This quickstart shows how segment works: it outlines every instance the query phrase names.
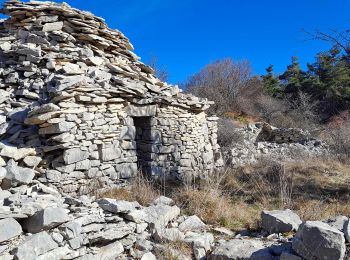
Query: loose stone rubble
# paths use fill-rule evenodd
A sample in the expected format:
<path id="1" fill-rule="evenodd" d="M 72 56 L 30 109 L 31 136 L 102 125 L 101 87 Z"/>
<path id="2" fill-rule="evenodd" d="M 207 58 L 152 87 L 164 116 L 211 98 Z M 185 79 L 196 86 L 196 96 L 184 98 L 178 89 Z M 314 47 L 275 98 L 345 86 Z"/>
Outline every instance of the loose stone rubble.
<path id="1" fill-rule="evenodd" d="M 242 137 L 240 142 L 234 144 L 233 148 L 224 152 L 225 163 L 230 166 L 237 167 L 252 163 L 253 164 L 259 160 L 265 158 L 280 161 L 289 160 L 312 157 L 317 157 L 329 154 L 329 148 L 323 141 L 312 138 L 309 132 L 296 128 L 277 128 L 264 123 L 256 123 L 254 124 L 250 124 L 242 128 L 235 128 L 231 130 L 241 137 Z"/>
<path id="2" fill-rule="evenodd" d="M 208 100 L 181 93 L 179 88 L 160 81 L 154 75 L 153 69 L 140 62 L 138 57 L 132 52 L 133 48 L 129 41 L 121 32 L 108 28 L 103 19 L 86 12 L 75 9 L 66 4 L 34 1 L 24 3 L 16 0 L 6 1 L 1 12 L 10 17 L 0 22 L 0 167 L 4 167 L 7 172 L 3 177 L 4 168 L 0 168 L 0 177 L 5 179 L 5 187 L 14 187 L 19 184 L 28 183 L 33 177 L 52 187 L 57 186 L 60 191 L 71 194 L 88 194 L 94 185 L 107 186 L 119 185 L 123 179 L 134 177 L 140 171 L 156 178 L 188 181 L 198 177 L 205 178 L 223 165 L 217 141 L 216 117 L 207 117 L 205 112 L 211 104 Z"/>
<path id="3" fill-rule="evenodd" d="M 25 184 L 5 190 L 0 191 L 0 247 L 0 259 L 39 259 L 43 260 L 62 259 L 159 259 L 166 254 L 178 259 L 302 259 L 313 259 L 322 255 L 328 257 L 323 259 L 344 259 L 346 246 L 344 236 L 346 236 L 349 219 L 343 216 L 322 222 L 308 221 L 299 225 L 299 217 L 293 212 L 289 210 L 281 211 L 265 211 L 262 215 L 263 231 L 252 231 L 233 232 L 222 227 L 206 225 L 198 216 L 190 216 L 182 215 L 180 210 L 170 198 L 160 197 L 148 206 L 142 206 L 138 203 L 107 198 L 96 199 L 88 196 L 73 197 L 58 191 L 34 180 L 31 184 Z M 186 255 L 168 245 L 180 242 L 186 244 L 190 247 L 193 255 Z M 296 236 L 293 235 L 293 229 L 297 229 Z M 269 215 L 268 221 L 263 220 Z"/>

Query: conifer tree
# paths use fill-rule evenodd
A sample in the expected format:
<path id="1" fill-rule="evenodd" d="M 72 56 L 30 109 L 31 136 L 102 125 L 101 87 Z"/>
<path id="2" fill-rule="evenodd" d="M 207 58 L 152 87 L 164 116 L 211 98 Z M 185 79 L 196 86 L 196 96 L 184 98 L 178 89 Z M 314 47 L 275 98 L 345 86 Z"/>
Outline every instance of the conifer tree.
<path id="1" fill-rule="evenodd" d="M 281 86 L 278 78 L 274 76 L 273 69 L 273 65 L 270 65 L 266 70 L 267 74 L 263 76 L 262 75 L 263 83 L 265 91 L 271 95 L 275 96 L 281 93 Z"/>

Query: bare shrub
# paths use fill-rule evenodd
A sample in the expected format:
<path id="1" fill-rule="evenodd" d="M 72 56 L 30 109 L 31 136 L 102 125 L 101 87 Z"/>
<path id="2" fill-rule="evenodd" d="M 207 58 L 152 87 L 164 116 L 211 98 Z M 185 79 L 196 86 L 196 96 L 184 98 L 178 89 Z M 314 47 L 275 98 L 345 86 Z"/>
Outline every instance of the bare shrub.
<path id="1" fill-rule="evenodd" d="M 162 81 L 164 82 L 168 81 L 169 77 L 169 75 L 168 71 L 165 66 L 159 64 L 159 61 L 157 57 L 156 56 L 152 56 L 149 61 L 148 64 L 154 71 L 156 77 Z"/>
<path id="2" fill-rule="evenodd" d="M 216 114 L 221 114 L 224 112 L 234 109 L 235 101 L 238 94 L 245 87 L 250 84 L 252 76 L 251 75 L 251 67 L 248 61 L 240 61 L 236 62 L 231 59 L 225 59 L 214 62 L 208 65 L 199 72 L 190 77 L 184 85 L 184 87 L 189 92 L 197 96 L 210 99 L 216 103 L 210 107 L 209 113 Z"/>
<path id="3" fill-rule="evenodd" d="M 250 64 L 246 61 L 240 61 L 236 62 L 230 59 L 223 59 L 210 64 L 197 73 L 190 77 L 183 86 L 189 92 L 197 96 L 210 99 L 216 103 L 209 109 L 209 114 L 215 114 L 222 115 L 226 112 L 233 111 L 260 118 L 269 123 L 278 127 L 294 127 L 312 129 L 316 128 L 319 120 L 317 110 L 319 103 L 310 95 L 300 91 L 297 95 L 280 98 L 273 97 L 267 94 L 264 88 L 261 78 L 252 76 Z"/>
<path id="4" fill-rule="evenodd" d="M 346 121 L 345 123 L 340 126 L 334 127 L 329 127 L 327 130 L 325 137 L 326 141 L 330 146 L 331 149 L 336 157 L 345 162 L 350 158 L 350 121 Z"/>
<path id="5" fill-rule="evenodd" d="M 258 163 L 242 167 L 236 170 L 235 174 L 229 177 L 231 178 L 230 182 L 232 183 L 232 178 L 236 178 L 238 180 L 237 184 L 244 188 L 239 191 L 247 196 L 251 196 L 254 202 L 260 203 L 266 207 L 271 207 L 271 198 L 274 198 L 274 206 L 280 208 L 292 208 L 293 180 L 293 173 L 286 170 L 284 163 L 283 163 L 261 158 Z"/>
<path id="6" fill-rule="evenodd" d="M 286 113 L 293 119 L 294 125 L 293 127 L 295 127 L 312 130 L 316 127 L 318 127 L 319 119 L 318 109 L 320 104 L 319 100 L 314 99 L 312 95 L 299 91 L 295 98 L 289 97 L 286 98 L 287 102 L 289 105 L 289 109 Z"/>

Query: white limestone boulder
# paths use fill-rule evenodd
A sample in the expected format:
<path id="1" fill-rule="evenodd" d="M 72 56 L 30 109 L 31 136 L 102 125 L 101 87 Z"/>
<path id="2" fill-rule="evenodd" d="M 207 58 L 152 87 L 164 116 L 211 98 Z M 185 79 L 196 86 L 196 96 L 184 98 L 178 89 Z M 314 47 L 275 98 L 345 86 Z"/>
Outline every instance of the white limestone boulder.
<path id="1" fill-rule="evenodd" d="M 253 239 L 235 239 L 227 241 L 221 242 L 208 257 L 209 260 L 238 259 L 256 259 L 254 260 L 263 259 L 273 259 L 267 247 L 261 240 Z"/>
<path id="2" fill-rule="evenodd" d="M 5 157 L 18 161 L 28 156 L 32 155 L 36 155 L 36 152 L 34 148 L 18 148 L 14 146 L 3 145 L 3 147 L 1 150 L 0 155 L 1 156 Z M 0 147 L 1 148 L 1 145 Z"/>
<path id="3" fill-rule="evenodd" d="M 195 215 L 187 218 L 179 225 L 179 230 L 183 232 L 189 231 L 193 231 L 205 229 L 207 226 L 202 222 L 200 218 Z"/>
<path id="4" fill-rule="evenodd" d="M 27 184 L 31 183 L 35 175 L 33 169 L 27 168 L 19 167 L 15 161 L 11 159 L 7 164 L 6 168 L 6 174 L 2 181 L 1 187 L 4 189 L 8 189 L 11 187 L 15 187 L 22 184 Z"/>
<path id="5" fill-rule="evenodd" d="M 98 259 L 111 260 L 117 259 L 124 251 L 124 248 L 121 242 L 117 241 L 116 242 L 109 244 L 100 248 L 98 251 L 96 256 L 94 256 L 94 259 Z"/>
<path id="6" fill-rule="evenodd" d="M 318 221 L 305 221 L 299 228 L 293 240 L 292 245 L 294 251 L 299 255 L 307 260 L 316 259 L 334 260 L 339 259 L 343 259 L 345 254 L 345 241 L 344 234 L 337 229 L 332 227 L 325 223 Z"/>
<path id="7" fill-rule="evenodd" d="M 27 237 L 14 251 L 15 253 L 14 255 L 16 260 L 34 260 L 38 259 L 39 256 L 44 254 L 47 252 L 57 248 L 58 246 L 57 244 L 47 232 L 42 232 Z"/>
<path id="8" fill-rule="evenodd" d="M 111 199 L 107 198 L 102 198 L 104 199 L 99 199 L 97 202 L 100 207 L 105 210 L 114 213 L 130 213 L 130 212 L 140 208 L 141 207 L 139 203 L 137 202 L 132 202 L 120 200 Z"/>
<path id="9" fill-rule="evenodd" d="M 302 222 L 299 216 L 291 210 L 287 209 L 287 210 L 262 211 L 261 216 L 262 224 L 262 228 L 270 233 L 283 233 L 292 231 L 296 231 Z"/>
<path id="10" fill-rule="evenodd" d="M 146 222 L 150 224 L 154 224 L 156 226 L 164 227 L 171 221 L 175 219 L 179 216 L 180 212 L 180 208 L 176 206 L 172 206 L 160 204 L 156 205 L 154 205 L 144 208 L 145 215 L 146 213 L 145 222 Z"/>
<path id="11" fill-rule="evenodd" d="M 28 218 L 25 222 L 23 226 L 26 231 L 32 233 L 37 233 L 44 230 L 48 230 L 58 226 L 63 223 L 67 222 L 70 219 L 64 208 L 57 208 L 49 207 L 35 213 L 34 215 Z"/>
<path id="12" fill-rule="evenodd" d="M 141 258 L 141 260 L 157 260 L 156 256 L 151 252 L 148 252 L 144 254 Z"/>
<path id="13" fill-rule="evenodd" d="M 21 226 L 15 219 L 11 218 L 8 218 L 4 219 L 0 219 L 0 243 L 2 243 L 16 237 L 22 233 L 22 228 Z"/>
<path id="14" fill-rule="evenodd" d="M 199 233 L 190 232 L 186 233 L 186 236 L 183 241 L 192 245 L 192 248 L 196 259 L 201 259 L 206 256 L 207 252 L 211 249 L 214 242 L 214 236 L 210 233 Z"/>
<path id="15" fill-rule="evenodd" d="M 23 161 L 24 162 L 26 166 L 35 168 L 35 167 L 39 165 L 39 163 L 43 160 L 40 157 L 36 156 L 28 156 L 24 158 Z"/>
<path id="16" fill-rule="evenodd" d="M 324 221 L 323 222 L 334 228 L 338 229 L 338 230 L 343 232 L 344 230 L 345 225 L 348 220 L 349 219 L 345 216 L 335 216 L 337 217 L 330 218 Z"/>

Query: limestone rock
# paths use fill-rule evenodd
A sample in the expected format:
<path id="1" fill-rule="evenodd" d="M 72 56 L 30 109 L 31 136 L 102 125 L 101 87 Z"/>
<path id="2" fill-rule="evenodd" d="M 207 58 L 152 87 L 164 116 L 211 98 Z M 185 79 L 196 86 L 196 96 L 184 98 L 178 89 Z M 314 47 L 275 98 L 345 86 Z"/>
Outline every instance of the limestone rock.
<path id="1" fill-rule="evenodd" d="M 132 233 L 136 230 L 136 225 L 137 224 L 133 223 L 117 222 L 119 223 L 106 225 L 104 230 L 94 233 L 88 236 L 90 243 L 104 242 L 115 241 L 115 240 L 123 238 Z"/>
<path id="2" fill-rule="evenodd" d="M 42 232 L 30 236 L 25 239 L 15 250 L 15 258 L 19 260 L 35 260 L 41 255 L 45 254 L 45 253 L 58 247 L 58 246 L 47 232 Z"/>
<path id="3" fill-rule="evenodd" d="M 185 239 L 185 235 L 179 229 L 175 228 L 164 228 L 156 227 L 154 231 L 153 237 L 154 237 L 156 241 L 160 242 L 169 241 L 174 241 L 172 242 L 178 241 L 182 241 Z"/>
<path id="4" fill-rule="evenodd" d="M 43 160 L 40 157 L 36 156 L 28 156 L 26 157 L 25 157 L 23 161 L 28 167 L 32 167 L 34 168 Z"/>
<path id="5" fill-rule="evenodd" d="M 74 75 L 83 74 L 84 72 L 84 71 L 80 69 L 80 66 L 76 64 L 68 63 L 69 64 L 64 65 L 62 69 L 63 69 L 64 73 L 67 75 Z"/>
<path id="6" fill-rule="evenodd" d="M 348 220 L 349 219 L 345 216 L 336 216 L 336 217 L 328 219 L 325 221 L 323 222 L 327 223 L 330 226 L 337 229 L 342 232 L 344 231 L 344 229 L 345 225 Z"/>
<path id="7" fill-rule="evenodd" d="M 5 219 L 0 219 L 0 243 L 2 243 L 15 237 L 16 237 L 22 233 L 22 228 L 21 226 L 15 219 L 11 218 L 7 218 Z"/>
<path id="8" fill-rule="evenodd" d="M 2 156 L 13 159 L 16 161 L 17 161 L 31 155 L 36 155 L 36 153 L 35 149 L 31 148 L 19 148 L 12 146 L 7 146 L 7 145 L 1 150 L 0 155 L 1 156 Z M 1 149 L 1 145 L 0 147 Z"/>
<path id="9" fill-rule="evenodd" d="M 206 256 L 207 252 L 211 249 L 212 245 L 214 242 L 214 236 L 210 233 L 201 233 L 203 234 L 195 233 L 187 233 L 184 242 L 190 243 L 192 246 L 196 259 L 201 259 Z"/>
<path id="10" fill-rule="evenodd" d="M 141 260 L 157 260 L 156 256 L 152 253 L 150 252 L 148 252 L 144 254 L 141 258 Z"/>
<path id="11" fill-rule="evenodd" d="M 42 30 L 45 32 L 57 31 L 62 29 L 63 27 L 63 23 L 62 21 L 58 21 L 60 22 L 47 23 L 44 25 Z"/>
<path id="12" fill-rule="evenodd" d="M 144 208 L 144 211 L 146 215 L 146 219 L 144 220 L 148 223 L 151 223 L 163 227 L 167 225 L 169 221 L 170 221 L 176 218 L 180 213 L 180 209 L 176 206 L 171 206 L 160 204 L 156 205 L 154 205 Z"/>
<path id="13" fill-rule="evenodd" d="M 161 196 L 159 197 L 153 201 L 154 206 L 155 205 L 160 204 L 172 206 L 174 205 L 174 201 L 170 198 L 163 196 Z"/>
<path id="14" fill-rule="evenodd" d="M 287 209 L 288 210 L 282 210 L 264 211 L 261 213 L 262 225 L 263 229 L 269 232 L 270 233 L 283 233 L 288 232 L 294 230 L 296 231 L 302 222 L 299 216 L 291 210 Z"/>
<path id="15" fill-rule="evenodd" d="M 181 230 L 183 232 L 187 231 L 191 231 L 200 230 L 206 228 L 206 226 L 198 217 L 194 215 L 189 217 L 179 225 L 179 230 Z"/>
<path id="16" fill-rule="evenodd" d="M 63 208 L 51 208 L 49 207 L 37 212 L 32 216 L 27 219 L 24 225 L 25 230 L 26 230 L 31 233 L 37 233 L 44 230 L 48 230 L 53 228 L 65 222 L 69 221 L 69 217 L 66 212 Z"/>
<path id="17" fill-rule="evenodd" d="M 105 198 L 97 201 L 98 205 L 103 209 L 110 212 L 115 213 L 128 213 L 136 209 L 140 208 L 140 206 L 138 202 L 131 202 L 119 200 Z"/>
<path id="18" fill-rule="evenodd" d="M 118 241 L 115 242 L 100 248 L 96 256 L 95 255 L 96 259 L 111 260 L 118 259 L 116 258 L 124 252 L 124 248 L 122 244 Z"/>
<path id="19" fill-rule="evenodd" d="M 344 226 L 344 234 L 347 241 L 350 242 L 350 219 L 348 219 Z"/>
<path id="20" fill-rule="evenodd" d="M 63 154 L 63 160 L 64 160 L 66 164 L 70 164 L 75 163 L 86 159 L 90 156 L 89 155 L 88 151 L 83 151 L 79 148 L 74 148 L 66 150 L 65 150 Z"/>
<path id="21" fill-rule="evenodd" d="M 309 259 L 319 258 L 320 259 L 343 259 L 345 254 L 345 241 L 343 233 L 336 229 L 322 222 L 318 221 L 305 221 L 299 228 L 293 240 L 292 246 L 294 251 L 299 255 L 308 260 Z"/>
<path id="22" fill-rule="evenodd" d="M 39 130 L 39 134 L 41 135 L 56 134 L 62 133 L 70 131 L 76 124 L 73 122 L 66 122 L 64 121 L 44 128 L 40 128 Z"/>
<path id="23" fill-rule="evenodd" d="M 7 189 L 11 187 L 15 187 L 21 184 L 30 184 L 33 179 L 35 175 L 33 170 L 28 168 L 25 168 L 17 166 L 17 163 L 12 160 L 10 160 L 7 165 L 5 169 L 6 169 L 6 174 L 3 180 L 2 184 L 2 188 Z"/>
<path id="24" fill-rule="evenodd" d="M 120 158 L 121 154 L 122 154 L 120 149 L 118 147 L 112 146 L 114 147 L 110 147 L 102 148 L 101 151 L 101 160 L 104 162 L 109 161 Z"/>
<path id="25" fill-rule="evenodd" d="M 4 179 L 6 175 L 7 172 L 5 168 L 4 167 L 0 167 L 0 181 L 1 183 L 2 179 Z"/>
<path id="26" fill-rule="evenodd" d="M 272 256 L 266 248 L 262 241 L 250 239 L 250 240 L 233 239 L 229 241 L 221 243 L 209 256 L 208 259 L 211 260 L 234 259 L 256 259 L 254 260 L 263 259 L 272 259 Z M 270 256 L 270 258 L 264 258 L 261 256 L 266 256 L 266 254 Z"/>

